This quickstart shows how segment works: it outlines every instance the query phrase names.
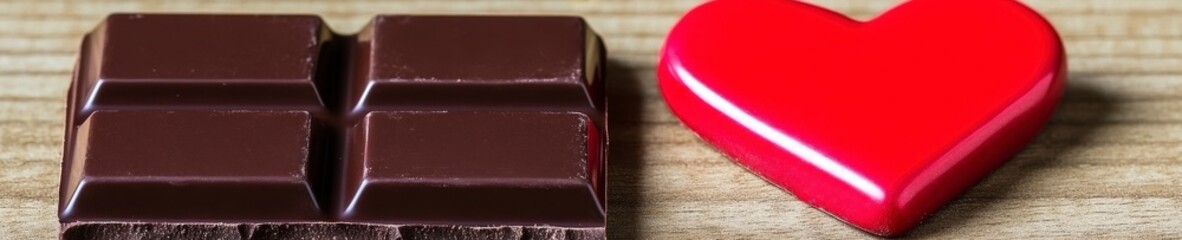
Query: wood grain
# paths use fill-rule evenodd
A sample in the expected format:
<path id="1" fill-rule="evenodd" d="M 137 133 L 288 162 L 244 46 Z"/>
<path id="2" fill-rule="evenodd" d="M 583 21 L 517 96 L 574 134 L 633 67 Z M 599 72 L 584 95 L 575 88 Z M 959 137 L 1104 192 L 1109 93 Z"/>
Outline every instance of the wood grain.
<path id="1" fill-rule="evenodd" d="M 697 139 L 671 116 L 656 92 L 653 68 L 663 35 L 681 13 L 699 2 L 687 0 L 514 0 L 456 1 L 420 0 L 396 1 L 297 1 L 269 0 L 245 2 L 208 0 L 194 1 L 57 1 L 19 0 L 0 2 L 0 239 L 53 239 L 57 234 L 56 210 L 64 95 L 80 38 L 110 12 L 289 12 L 321 14 L 338 31 L 355 32 L 376 13 L 531 13 L 584 15 L 607 41 L 611 57 L 613 147 L 610 162 L 609 235 L 621 239 L 701 239 L 870 238 L 749 174 Z M 1022 153 L 914 231 L 909 237 L 945 239 L 954 238 L 1011 239 L 1042 238 L 1126 238 L 1149 239 L 1182 237 L 1182 16 L 1182 0 L 1030 0 L 1025 2 L 1047 15 L 1065 38 L 1071 72 L 1066 100 L 1044 132 Z M 812 1 L 864 20 L 898 2 L 876 0 Z"/>

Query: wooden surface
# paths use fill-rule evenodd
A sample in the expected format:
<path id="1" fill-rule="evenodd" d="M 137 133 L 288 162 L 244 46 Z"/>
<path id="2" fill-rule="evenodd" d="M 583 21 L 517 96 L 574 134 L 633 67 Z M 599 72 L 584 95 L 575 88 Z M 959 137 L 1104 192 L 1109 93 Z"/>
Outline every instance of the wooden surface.
<path id="1" fill-rule="evenodd" d="M 289 2 L 270 0 L 241 3 L 214 1 L 176 2 L 146 2 L 122 0 L 85 2 L 18 0 L 0 2 L 0 239 L 53 239 L 57 231 L 56 210 L 64 96 L 80 38 L 110 12 L 152 11 L 211 12 L 296 12 L 321 14 L 337 31 L 356 32 L 374 13 L 555 13 L 584 15 L 605 38 L 610 51 L 613 146 L 610 161 L 610 236 L 620 239 L 871 238 L 806 205 L 728 161 L 687 131 L 668 113 L 655 90 L 653 66 L 664 33 L 683 11 L 698 1 L 600 0 L 497 0 L 465 2 L 436 0 L 333 2 Z M 1070 77 L 1066 100 L 1042 135 L 1017 157 L 914 231 L 910 237 L 927 238 L 1182 238 L 1182 0 L 1032 0 L 1027 2 L 1045 14 L 1064 36 L 1070 57 Z M 867 18 L 894 4 L 893 0 L 815 1 L 853 16 Z"/>

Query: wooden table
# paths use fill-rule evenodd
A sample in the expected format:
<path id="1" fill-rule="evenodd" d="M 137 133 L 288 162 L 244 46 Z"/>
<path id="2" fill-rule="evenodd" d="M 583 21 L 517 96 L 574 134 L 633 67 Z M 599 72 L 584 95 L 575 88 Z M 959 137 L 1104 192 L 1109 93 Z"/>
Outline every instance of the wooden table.
<path id="1" fill-rule="evenodd" d="M 140 1 L 122 0 L 83 2 L 17 0 L 0 2 L 0 239 L 53 239 L 57 233 L 56 207 L 63 120 L 63 101 L 80 38 L 110 12 L 293 12 L 321 14 L 338 31 L 355 32 L 376 13 L 555 13 L 584 15 L 605 38 L 610 51 L 613 145 L 610 161 L 610 236 L 623 239 L 837 238 L 842 239 L 871 237 L 811 208 L 725 159 L 681 126 L 665 108 L 654 87 L 653 65 L 664 34 L 681 13 L 698 1 L 596 0 L 495 0 L 464 2 L 431 0 L 387 1 L 295 2 L 268 0 L 241 3 L 217 1 Z M 1030 0 L 1030 4 L 1048 16 L 1065 38 L 1070 58 L 1070 79 L 1065 102 L 1041 136 L 1017 157 L 909 235 L 921 238 L 1182 238 L 1182 0 Z M 892 6 L 895 0 L 822 1 L 818 3 L 864 19 Z"/>

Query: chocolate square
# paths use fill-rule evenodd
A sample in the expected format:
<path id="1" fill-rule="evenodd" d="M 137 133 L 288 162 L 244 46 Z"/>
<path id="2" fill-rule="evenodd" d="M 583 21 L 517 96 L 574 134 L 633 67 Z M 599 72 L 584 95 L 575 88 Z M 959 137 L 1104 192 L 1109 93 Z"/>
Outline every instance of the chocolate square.
<path id="1" fill-rule="evenodd" d="M 551 225 L 574 227 L 601 226 L 605 217 L 596 192 L 597 187 L 593 177 L 599 174 L 601 143 L 596 140 L 598 132 L 585 115 L 580 113 L 532 112 L 432 112 L 405 111 L 401 112 L 372 112 L 352 131 L 350 155 L 346 163 L 342 218 L 351 221 L 376 221 L 394 223 L 493 225 L 547 223 Z"/>
<path id="2" fill-rule="evenodd" d="M 349 108 L 358 118 L 371 110 L 473 110 L 492 106 L 507 110 L 560 111 L 579 111 L 599 120 L 603 106 L 602 95 L 602 43 L 580 17 L 521 16 L 412 16 L 391 15 L 379 16 L 356 37 L 352 69 L 352 82 L 349 88 Z"/>
<path id="3" fill-rule="evenodd" d="M 308 113 L 301 111 L 240 111 L 206 110 L 172 111 L 148 110 L 102 110 L 95 112 L 80 126 L 69 163 L 72 170 L 62 184 L 66 188 L 61 218 L 67 221 L 125 219 L 172 221 L 226 221 L 316 219 L 322 212 L 314 192 L 315 176 L 321 163 L 315 159 L 318 146 L 313 145 L 313 123 Z"/>
<path id="4" fill-rule="evenodd" d="M 172 15 L 150 14 L 115 14 L 110 16 L 88 36 L 79 69 L 80 87 L 77 101 L 83 117 L 94 110 L 130 108 L 175 108 L 216 106 L 222 109 L 252 109 L 291 106 L 314 111 L 324 106 L 321 94 L 328 83 L 317 77 L 317 63 L 320 59 L 324 43 L 332 38 L 332 34 L 317 16 L 289 15 Z"/>

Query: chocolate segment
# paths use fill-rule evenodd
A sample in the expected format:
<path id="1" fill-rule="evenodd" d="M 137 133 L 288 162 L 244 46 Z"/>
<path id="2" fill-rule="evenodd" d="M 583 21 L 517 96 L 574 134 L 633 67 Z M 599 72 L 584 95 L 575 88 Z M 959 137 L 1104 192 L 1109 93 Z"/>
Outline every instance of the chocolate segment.
<path id="1" fill-rule="evenodd" d="M 602 226 L 605 219 L 591 176 L 600 174 L 599 159 L 588 153 L 601 151 L 600 142 L 590 142 L 598 132 L 583 113 L 524 112 L 411 112 L 371 112 L 352 134 L 350 156 L 346 163 L 346 188 L 342 219 L 347 221 L 380 222 L 407 224 L 524 225 L 541 224 L 572 227 Z"/>
<path id="2" fill-rule="evenodd" d="M 579 17 L 446 16 L 379 16 L 356 37 L 352 69 L 352 82 L 349 88 L 349 109 L 357 119 L 369 111 L 412 110 L 476 110 L 491 109 L 525 111 L 578 111 L 599 120 L 603 107 L 601 42 Z"/>
<path id="3" fill-rule="evenodd" d="M 325 96 L 320 95 L 331 83 L 329 79 L 317 78 L 316 64 L 320 59 L 324 43 L 332 39 L 331 33 L 317 16 L 293 16 L 116 14 L 108 17 L 88 38 L 80 68 L 78 111 L 83 118 L 95 110 L 108 109 L 270 109 L 279 108 L 318 111 L 323 109 Z"/>
<path id="4" fill-rule="evenodd" d="M 317 219 L 322 213 L 313 191 L 314 182 L 309 173 L 317 171 L 318 159 L 312 159 L 317 146 L 312 145 L 312 122 L 306 111 L 240 111 L 206 110 L 199 111 L 121 110 L 102 110 L 94 112 L 79 128 L 70 162 L 72 171 L 63 185 L 66 190 L 62 198 L 65 202 L 61 215 L 62 221 L 86 221 L 128 219 L 159 221 L 236 221 Z"/>

